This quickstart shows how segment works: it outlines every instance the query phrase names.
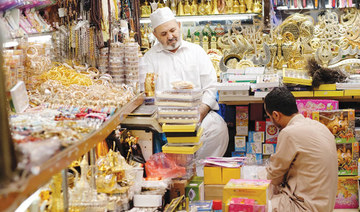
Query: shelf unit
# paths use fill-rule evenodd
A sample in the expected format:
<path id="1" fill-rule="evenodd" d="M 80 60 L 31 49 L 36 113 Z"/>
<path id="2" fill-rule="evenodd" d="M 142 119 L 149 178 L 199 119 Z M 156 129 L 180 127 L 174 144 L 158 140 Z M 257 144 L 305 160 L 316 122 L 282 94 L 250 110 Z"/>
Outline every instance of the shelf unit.
<path id="1" fill-rule="evenodd" d="M 90 134 L 81 141 L 59 152 L 46 161 L 41 166 L 32 168 L 36 173 L 29 176 L 26 180 L 23 190 L 18 192 L 10 193 L 6 195 L 0 196 L 0 211 L 13 211 L 28 197 L 38 189 L 50 180 L 52 176 L 68 166 L 72 162 L 91 150 L 99 142 L 105 139 L 127 116 L 130 113 L 143 103 L 145 94 L 141 93 L 134 98 L 120 109 L 106 122 L 98 129 L 94 132 Z"/>
<path id="2" fill-rule="evenodd" d="M 247 20 L 252 19 L 254 16 L 261 15 L 257 13 L 242 13 L 240 14 L 224 14 L 214 15 L 194 16 L 176 16 L 176 20 L 180 22 L 187 22 L 202 21 L 206 21 L 225 20 Z M 150 23 L 150 18 L 141 18 L 140 21 L 141 24 Z"/>
<path id="3" fill-rule="evenodd" d="M 19 44 L 18 41 L 20 39 L 26 37 L 28 38 L 28 42 L 45 42 L 51 40 L 52 35 L 54 32 L 55 31 L 50 31 L 48 32 L 38 33 L 34 33 L 25 35 L 22 37 L 18 37 L 9 39 L 8 41 L 3 43 L 3 48 L 11 48 L 16 46 Z"/>
<path id="4" fill-rule="evenodd" d="M 233 97 L 235 98 L 228 97 L 225 99 L 221 99 L 221 97 L 219 98 L 219 102 L 220 104 L 233 105 L 246 105 L 254 103 L 263 103 L 263 98 L 251 96 L 248 96 L 244 97 Z M 343 102 L 359 102 L 360 100 L 360 96 L 307 96 L 303 95 L 299 96 L 293 95 L 298 99 L 302 98 L 307 99 L 330 99 L 337 100 Z"/>

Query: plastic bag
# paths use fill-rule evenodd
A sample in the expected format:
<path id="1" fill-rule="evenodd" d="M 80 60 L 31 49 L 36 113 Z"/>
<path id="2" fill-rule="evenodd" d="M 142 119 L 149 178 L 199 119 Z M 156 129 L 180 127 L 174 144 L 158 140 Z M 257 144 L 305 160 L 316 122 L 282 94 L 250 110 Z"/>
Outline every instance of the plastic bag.
<path id="1" fill-rule="evenodd" d="M 145 165 L 145 169 L 147 177 L 154 178 L 162 178 L 160 179 L 167 178 L 172 178 L 181 177 L 185 175 L 186 171 L 185 167 L 181 167 L 177 165 L 174 161 L 168 158 L 164 153 L 160 152 L 153 155 L 148 160 Z"/>

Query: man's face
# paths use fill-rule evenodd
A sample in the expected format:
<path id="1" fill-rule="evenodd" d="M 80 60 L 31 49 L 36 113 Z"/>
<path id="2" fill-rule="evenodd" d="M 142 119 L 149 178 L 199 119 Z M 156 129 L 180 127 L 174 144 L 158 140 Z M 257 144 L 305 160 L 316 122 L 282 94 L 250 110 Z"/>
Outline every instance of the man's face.
<path id="1" fill-rule="evenodd" d="M 175 50 L 180 46 L 181 42 L 181 38 L 180 23 L 176 22 L 176 20 L 172 20 L 164 23 L 159 26 L 155 28 L 154 33 L 155 36 L 165 49 L 170 50 Z"/>

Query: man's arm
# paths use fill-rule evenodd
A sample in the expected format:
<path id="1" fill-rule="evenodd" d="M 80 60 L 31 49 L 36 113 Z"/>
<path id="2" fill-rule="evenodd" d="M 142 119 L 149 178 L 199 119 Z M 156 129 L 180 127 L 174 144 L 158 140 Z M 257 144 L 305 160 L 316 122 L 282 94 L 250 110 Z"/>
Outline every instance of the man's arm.
<path id="1" fill-rule="evenodd" d="M 285 174 L 289 171 L 291 163 L 292 163 L 296 156 L 297 152 L 296 144 L 294 143 L 292 138 L 291 137 L 288 133 L 284 131 L 279 134 L 276 150 L 276 153 L 270 157 L 270 163 L 268 167 L 266 168 L 267 170 L 267 178 L 272 181 L 272 184 L 276 185 L 280 185 L 284 180 Z"/>
<path id="2" fill-rule="evenodd" d="M 203 103 L 199 106 L 200 120 L 199 122 L 203 122 L 202 121 L 208 113 L 209 112 L 211 108 L 207 105 Z"/>
<path id="3" fill-rule="evenodd" d="M 206 105 L 211 109 L 209 110 L 218 110 L 219 108 L 218 104 L 216 100 L 216 95 L 217 91 L 215 87 L 215 86 L 217 82 L 217 77 L 216 72 L 211 61 L 209 57 L 201 47 L 200 47 L 198 51 L 198 59 L 199 63 L 198 65 L 200 73 L 200 77 L 201 87 L 204 91 L 202 99 L 202 103 Z"/>

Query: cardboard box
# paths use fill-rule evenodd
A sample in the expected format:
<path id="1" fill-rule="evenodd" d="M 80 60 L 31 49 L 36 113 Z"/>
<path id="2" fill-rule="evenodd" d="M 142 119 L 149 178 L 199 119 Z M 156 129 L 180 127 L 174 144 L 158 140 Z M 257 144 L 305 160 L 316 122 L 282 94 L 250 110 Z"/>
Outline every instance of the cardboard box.
<path id="1" fill-rule="evenodd" d="M 189 198 L 189 201 L 204 200 L 204 182 L 194 181 L 196 182 L 192 181 L 186 186 L 185 191 L 185 196 Z"/>
<path id="2" fill-rule="evenodd" d="M 296 101 L 299 112 L 300 113 L 306 118 L 312 118 L 312 112 L 314 111 L 333 110 L 337 110 L 339 107 L 339 102 L 335 100 L 315 99 L 297 99 Z"/>
<path id="3" fill-rule="evenodd" d="M 233 151 L 232 153 L 232 157 L 245 157 L 246 155 L 246 153 L 245 152 L 241 152 Z"/>
<path id="4" fill-rule="evenodd" d="M 351 143 L 356 142 L 355 135 L 355 110 L 351 109 L 347 109 L 345 110 L 323 111 L 316 111 L 312 113 L 313 117 L 313 119 L 318 121 L 324 124 L 332 133 L 335 137 L 336 142 L 339 143 Z"/>
<path id="5" fill-rule="evenodd" d="M 248 106 L 237 106 L 236 109 L 236 135 L 248 136 L 248 131 L 249 113 Z"/>
<path id="6" fill-rule="evenodd" d="M 249 132 L 248 141 L 251 142 L 259 142 L 263 143 L 265 141 L 265 137 L 264 132 L 259 132 L 251 131 Z"/>
<path id="7" fill-rule="evenodd" d="M 185 189 L 188 183 L 188 180 L 173 180 L 170 191 L 170 199 L 175 199 L 173 198 L 179 197 L 183 195 L 185 195 Z"/>
<path id="8" fill-rule="evenodd" d="M 255 154 L 247 153 L 246 155 L 247 159 L 247 163 L 252 164 L 250 163 L 258 164 L 262 164 L 262 160 L 263 158 L 261 153 Z"/>
<path id="9" fill-rule="evenodd" d="M 205 165 L 204 170 L 204 184 L 222 184 L 222 168 L 220 167 L 206 167 Z"/>
<path id="10" fill-rule="evenodd" d="M 341 175 L 358 175 L 358 169 L 359 149 L 359 143 L 357 142 L 355 143 L 337 143 L 336 145 L 337 149 L 338 163 L 338 174 Z"/>
<path id="11" fill-rule="evenodd" d="M 223 190 L 225 185 L 205 185 L 205 200 L 222 200 L 223 198 Z"/>
<path id="12" fill-rule="evenodd" d="M 261 154 L 262 152 L 262 142 L 248 142 L 247 141 L 246 146 L 247 153 L 252 154 L 258 154 L 256 153 Z"/>
<path id="13" fill-rule="evenodd" d="M 237 212 L 241 211 L 246 212 L 253 212 L 254 210 L 255 201 L 254 199 L 240 198 L 232 198 L 229 205 L 229 212 Z"/>
<path id="14" fill-rule="evenodd" d="M 359 207 L 358 192 L 358 181 L 357 177 L 339 177 L 338 180 L 338 189 L 335 202 L 335 209 L 352 209 L 350 208 L 356 209 Z"/>
<path id="15" fill-rule="evenodd" d="M 268 143 L 277 143 L 277 139 L 279 131 L 277 127 L 269 120 L 271 119 L 267 119 L 266 122 L 266 129 L 265 142 Z"/>
<path id="16" fill-rule="evenodd" d="M 256 121 L 255 124 L 255 131 L 258 132 L 265 132 L 266 130 L 266 122 L 264 121 Z"/>
<path id="17" fill-rule="evenodd" d="M 239 198 L 237 197 L 243 198 L 254 199 L 257 203 L 259 205 L 266 205 L 268 201 L 268 189 L 270 182 L 269 180 L 252 180 L 236 179 L 238 180 L 231 179 L 225 186 L 223 192 L 223 202 L 227 202 L 233 198 Z"/>
<path id="18" fill-rule="evenodd" d="M 234 137 L 235 147 L 235 151 L 240 152 L 246 152 L 246 136 L 236 136 Z"/>
<path id="19" fill-rule="evenodd" d="M 226 184 L 230 181 L 228 180 L 235 179 L 240 179 L 241 174 L 241 170 L 240 166 L 239 168 L 229 168 L 223 167 L 222 170 L 222 183 L 225 184 Z"/>
<path id="20" fill-rule="evenodd" d="M 263 146 L 263 155 L 270 155 L 275 153 L 276 149 L 276 144 L 268 144 L 264 143 Z"/>

